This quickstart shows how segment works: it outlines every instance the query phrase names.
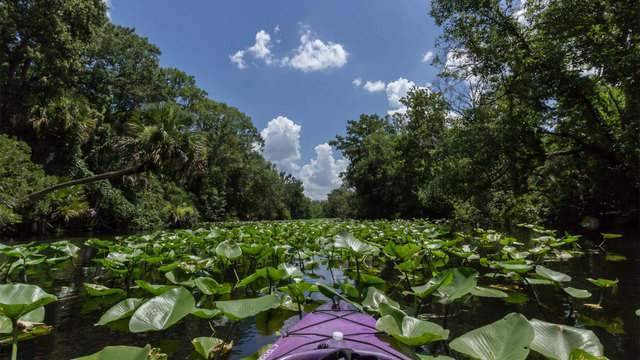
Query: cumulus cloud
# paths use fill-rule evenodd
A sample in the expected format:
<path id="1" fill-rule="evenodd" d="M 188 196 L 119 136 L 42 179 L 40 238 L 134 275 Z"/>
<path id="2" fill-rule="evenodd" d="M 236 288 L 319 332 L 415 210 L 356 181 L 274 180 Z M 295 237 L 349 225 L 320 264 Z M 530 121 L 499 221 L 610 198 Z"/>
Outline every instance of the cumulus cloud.
<path id="1" fill-rule="evenodd" d="M 294 54 L 291 58 L 287 57 L 282 59 L 282 64 L 305 72 L 310 72 L 324 70 L 332 68 L 341 68 L 346 64 L 349 55 L 343 45 L 329 41 L 323 41 L 312 34 L 310 30 L 306 30 L 300 37 L 300 43 Z"/>
<path id="2" fill-rule="evenodd" d="M 255 39 L 255 43 L 251 46 L 245 49 L 239 50 L 229 56 L 230 61 L 238 67 L 238 69 L 244 69 L 247 67 L 245 57 L 247 54 L 251 54 L 255 59 L 259 59 L 270 65 L 273 61 L 273 58 L 271 50 L 271 35 L 263 30 L 261 30 L 256 33 Z"/>
<path id="3" fill-rule="evenodd" d="M 362 80 L 361 78 L 357 78 L 353 80 L 352 83 L 354 87 L 359 88 L 362 84 Z"/>
<path id="4" fill-rule="evenodd" d="M 260 133 L 264 141 L 264 146 L 261 150 L 264 158 L 275 164 L 278 169 L 289 173 L 300 179 L 303 183 L 305 195 L 315 200 L 326 199 L 327 194 L 342 184 L 340 175 L 346 168 L 348 162 L 344 159 L 338 159 L 334 156 L 332 147 L 326 143 L 315 146 L 316 157 L 303 166 L 299 165 L 300 157 L 300 137 L 302 126 L 283 116 L 278 116 L 270 121 Z M 260 147 L 256 144 L 253 151 L 260 151 Z"/>
<path id="5" fill-rule="evenodd" d="M 391 109 L 387 112 L 391 115 L 406 112 L 406 106 L 402 104 L 400 100 L 405 97 L 412 88 L 416 86 L 414 82 L 401 77 L 387 84 L 386 89 L 386 93 L 388 102 Z"/>
<path id="6" fill-rule="evenodd" d="M 272 162 L 281 170 L 294 174 L 300 169 L 296 163 L 300 158 L 299 140 L 300 138 L 301 126 L 284 116 L 279 116 L 269 121 L 265 129 L 261 130 L 261 135 L 264 141 L 263 155 L 267 160 Z"/>
<path id="7" fill-rule="evenodd" d="M 434 55 L 433 51 L 429 50 L 424 55 L 422 59 L 422 62 L 425 63 L 429 62 L 433 59 Z"/>
<path id="8" fill-rule="evenodd" d="M 444 66 L 446 71 L 453 74 L 457 74 L 460 78 L 466 80 L 469 86 L 474 86 L 478 84 L 481 78 L 473 73 L 473 64 L 466 50 L 461 48 L 454 48 L 447 51 L 446 61 Z"/>
<path id="9" fill-rule="evenodd" d="M 246 68 L 246 64 L 244 58 L 245 52 L 244 50 L 240 50 L 235 53 L 234 54 L 229 56 L 231 62 L 235 64 L 238 68 L 239 69 L 244 69 Z"/>
<path id="10" fill-rule="evenodd" d="M 369 92 L 377 92 L 384 91 L 386 86 L 384 82 L 382 81 L 368 81 L 363 85 L 363 89 Z"/>
<path id="11" fill-rule="evenodd" d="M 316 159 L 311 159 L 309 163 L 303 166 L 300 172 L 300 178 L 303 182 L 305 195 L 315 200 L 322 200 L 326 199 L 329 192 L 341 186 L 342 182 L 340 174 L 345 171 L 347 165 L 347 161 L 343 159 L 335 159 L 332 147 L 326 143 L 315 146 Z"/>
<path id="12" fill-rule="evenodd" d="M 111 19 L 111 12 L 112 4 L 111 0 L 102 0 L 106 7 L 107 7 L 107 11 L 106 14 L 109 19 Z"/>

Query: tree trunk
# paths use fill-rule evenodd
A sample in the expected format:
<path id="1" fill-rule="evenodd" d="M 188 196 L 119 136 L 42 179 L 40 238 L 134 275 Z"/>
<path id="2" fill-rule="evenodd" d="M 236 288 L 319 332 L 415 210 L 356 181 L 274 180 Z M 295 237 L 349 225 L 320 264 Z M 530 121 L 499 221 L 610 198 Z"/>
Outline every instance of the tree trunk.
<path id="1" fill-rule="evenodd" d="M 28 205 L 33 203 L 42 197 L 54 191 L 71 186 L 86 184 L 127 175 L 139 173 L 145 170 L 145 166 L 141 164 L 119 170 L 94 175 L 57 184 L 36 192 L 26 195 L 20 202 L 21 205 Z"/>

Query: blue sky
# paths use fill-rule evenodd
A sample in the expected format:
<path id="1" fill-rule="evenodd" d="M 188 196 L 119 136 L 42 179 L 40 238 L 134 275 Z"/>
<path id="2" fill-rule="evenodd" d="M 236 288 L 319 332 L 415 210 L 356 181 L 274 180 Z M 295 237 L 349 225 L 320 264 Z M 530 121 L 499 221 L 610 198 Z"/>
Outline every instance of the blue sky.
<path id="1" fill-rule="evenodd" d="M 345 131 L 346 122 L 364 113 L 385 114 L 398 108 L 397 99 L 412 84 L 423 86 L 435 80 L 439 70 L 423 60 L 428 51 L 436 52 L 434 44 L 441 31 L 428 15 L 428 0 L 252 0 L 217 1 L 209 0 L 111 0 L 110 15 L 114 23 L 135 28 L 138 34 L 147 37 L 162 50 L 161 65 L 178 68 L 196 77 L 199 86 L 205 89 L 213 99 L 235 106 L 252 118 L 255 125 L 268 138 L 264 153 L 266 158 L 303 179 L 306 193 L 315 198 L 323 198 L 329 190 L 339 185 L 338 173 L 346 164 L 324 144 Z"/>

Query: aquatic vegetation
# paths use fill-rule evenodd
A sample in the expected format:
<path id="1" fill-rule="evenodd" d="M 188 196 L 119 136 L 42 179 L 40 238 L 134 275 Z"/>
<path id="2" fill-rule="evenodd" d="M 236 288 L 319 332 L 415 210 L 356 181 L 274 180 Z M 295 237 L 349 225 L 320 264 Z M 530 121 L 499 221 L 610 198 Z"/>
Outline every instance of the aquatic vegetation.
<path id="1" fill-rule="evenodd" d="M 425 221 L 380 221 L 364 222 L 310 221 L 306 222 L 224 223 L 193 230 L 164 231 L 143 235 L 135 235 L 108 240 L 90 239 L 84 244 L 95 255 L 90 261 L 91 283 L 83 283 L 86 304 L 103 299 L 107 307 L 87 307 L 87 311 L 95 316 L 95 325 L 114 327 L 133 333 L 160 332 L 176 326 L 189 316 L 209 321 L 212 333 L 192 339 L 194 353 L 205 359 L 219 358 L 230 351 L 232 344 L 229 334 L 215 332 L 219 324 L 234 324 L 242 320 L 277 311 L 286 314 L 283 319 L 302 315 L 324 301 L 345 301 L 377 318 L 376 328 L 414 351 L 416 356 L 423 359 L 443 359 L 466 356 L 477 359 L 525 359 L 531 351 L 552 359 L 597 359 L 603 355 L 602 345 L 592 331 L 571 326 L 578 320 L 587 327 L 600 328 L 602 320 L 589 321 L 585 311 L 604 304 L 602 299 L 618 287 L 617 280 L 598 278 L 577 279 L 561 271 L 562 261 L 583 254 L 578 236 L 558 236 L 552 231 L 525 224 L 526 234 L 516 237 L 490 230 L 479 229 L 468 233 L 454 233 L 444 224 L 435 224 Z M 8 253 L 5 264 L 20 261 L 22 270 L 10 272 L 9 279 L 18 278 L 32 268 L 57 266 L 77 257 L 79 249 L 68 242 L 41 246 L 31 244 L 0 248 L 0 253 Z M 539 320 L 529 320 L 522 314 L 514 312 L 493 323 L 462 333 L 450 330 L 450 325 L 463 321 L 459 314 L 471 312 L 476 305 L 485 302 L 503 302 L 505 309 L 520 309 L 524 314 L 528 303 L 536 307 Z M 151 360 L 152 348 L 108 347 L 102 355 L 136 350 Z M 581 301 L 588 298 L 594 288 L 600 295 L 599 304 L 586 304 Z M 561 337 L 563 344 L 550 347 L 550 337 Z M 8 320 L 25 314 L 3 311 Z M 552 307 L 559 300 L 570 312 Z M 573 285 L 591 283 L 593 289 L 582 289 Z M 266 326 L 277 331 L 282 325 L 281 321 Z M 47 264 L 48 253 L 60 259 Z"/>

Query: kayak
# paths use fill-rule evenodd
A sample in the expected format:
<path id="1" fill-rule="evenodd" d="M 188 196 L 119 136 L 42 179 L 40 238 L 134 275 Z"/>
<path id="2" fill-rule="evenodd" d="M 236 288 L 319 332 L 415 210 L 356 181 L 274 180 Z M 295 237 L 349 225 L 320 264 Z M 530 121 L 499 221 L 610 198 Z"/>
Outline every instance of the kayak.
<path id="1" fill-rule="evenodd" d="M 376 359 L 385 360 L 408 360 L 413 359 L 394 348 L 388 343 L 384 341 L 376 327 L 376 319 L 369 315 L 359 311 L 351 305 L 345 302 L 339 302 L 335 305 L 331 302 L 320 306 L 312 312 L 304 316 L 298 323 L 283 331 L 281 337 L 262 354 L 259 360 L 326 360 L 351 359 L 372 360 Z"/>

